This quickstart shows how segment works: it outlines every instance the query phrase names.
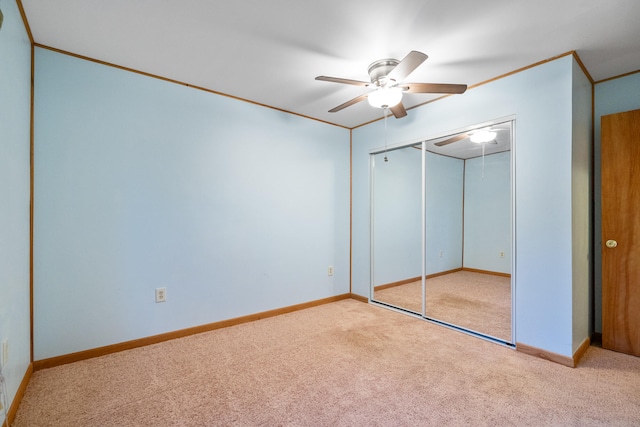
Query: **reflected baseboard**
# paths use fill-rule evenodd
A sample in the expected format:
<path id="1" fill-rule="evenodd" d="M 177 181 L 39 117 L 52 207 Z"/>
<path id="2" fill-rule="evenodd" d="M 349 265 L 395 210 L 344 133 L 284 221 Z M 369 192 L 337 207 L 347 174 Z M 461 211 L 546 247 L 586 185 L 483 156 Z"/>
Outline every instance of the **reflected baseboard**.
<path id="1" fill-rule="evenodd" d="M 379 291 L 381 290 L 399 286 L 414 282 L 419 281 L 421 280 L 421 276 L 411 278 L 402 280 L 381 285 L 376 286 L 373 291 Z"/>
<path id="2" fill-rule="evenodd" d="M 498 272 L 486 270 L 478 269 L 463 267 L 463 268 L 459 270 L 466 271 L 485 274 L 494 275 L 502 277 L 511 277 L 511 274 L 509 273 Z"/>
<path id="3" fill-rule="evenodd" d="M 415 277 L 398 281 L 376 286 L 374 287 L 374 291 L 378 291 L 394 287 L 403 285 L 421 280 L 421 276 Z M 474 270 L 462 268 L 457 268 L 449 270 L 431 274 L 426 276 L 426 279 L 434 278 L 440 276 L 446 275 L 465 270 L 466 271 L 473 271 L 482 273 L 485 271 L 479 270 Z M 498 274 L 503 274 L 501 273 L 495 273 Z"/>

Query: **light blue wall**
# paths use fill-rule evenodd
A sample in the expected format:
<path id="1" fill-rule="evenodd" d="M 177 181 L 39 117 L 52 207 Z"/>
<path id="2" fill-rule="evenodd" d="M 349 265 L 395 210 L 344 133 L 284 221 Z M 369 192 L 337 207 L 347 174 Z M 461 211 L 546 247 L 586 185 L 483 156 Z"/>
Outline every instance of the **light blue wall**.
<path id="1" fill-rule="evenodd" d="M 36 73 L 36 124 L 35 359 L 40 359 L 348 292 L 348 130 L 46 51 L 37 48 Z M 396 142 L 421 138 L 514 113 L 517 118 L 516 192 L 517 226 L 516 268 L 517 272 L 516 341 L 566 355 L 571 354 L 572 309 L 571 231 L 571 146 L 572 86 L 571 57 L 565 57 L 411 111 L 408 117 L 390 122 L 389 139 Z M 353 292 L 369 295 L 369 213 L 368 150 L 381 145 L 381 121 L 353 130 Z M 599 142 L 599 117 L 609 104 L 620 105 L 619 100 L 639 97 L 614 95 L 613 81 L 596 86 L 596 146 Z M 153 288 L 166 285 L 169 302 L 153 304 Z M 637 75 L 624 78 L 626 87 L 638 88 Z M 326 266 L 335 266 L 335 276 L 326 277 Z"/>
<path id="2" fill-rule="evenodd" d="M 510 152 L 504 152 L 481 157 L 470 159 L 465 162 L 464 223 L 464 267 L 489 271 L 505 273 L 511 273 L 511 217 Z M 504 251 L 504 257 L 499 256 Z"/>
<path id="3" fill-rule="evenodd" d="M 426 178 L 427 182 L 426 201 L 427 245 L 426 255 L 427 275 L 438 273 L 462 267 L 463 216 L 463 189 L 464 161 L 457 159 L 426 152 Z"/>
<path id="4" fill-rule="evenodd" d="M 601 132 L 601 116 L 640 109 L 640 72 L 634 74 L 600 83 L 595 85 L 594 146 L 594 194 L 595 198 L 594 209 L 594 244 L 593 249 L 595 290 L 594 294 L 595 312 L 595 332 L 602 332 L 602 272 L 601 247 L 602 243 L 601 214 L 602 214 L 600 193 L 601 187 L 600 162 Z"/>
<path id="5" fill-rule="evenodd" d="M 31 45 L 15 1 L 9 0 L 1 3 L 4 19 L 0 34 L 0 258 L 0 343 L 6 341 L 8 345 L 8 360 L 1 370 L 7 381 L 8 404 L 12 402 L 30 363 L 30 304 L 29 300 L 30 214 L 30 111 L 31 77 Z"/>
<path id="6" fill-rule="evenodd" d="M 35 59 L 35 227 L 34 256 L 35 356 L 37 360 L 324 298 L 349 292 L 349 130 L 38 48 Z M 154 303 L 154 288 L 167 287 L 167 303 Z M 327 276 L 327 266 L 334 265 L 334 276 Z"/>
<path id="7" fill-rule="evenodd" d="M 573 65 L 573 77 L 572 150 L 572 245 L 573 263 L 572 267 L 573 283 L 573 348 L 574 352 L 578 349 L 586 337 L 590 337 L 593 332 L 590 328 L 593 318 L 590 298 L 592 294 L 593 284 L 591 279 L 592 215 L 592 150 L 593 140 L 592 136 L 593 128 L 592 107 L 593 85 L 575 59 Z"/>
<path id="8" fill-rule="evenodd" d="M 500 153 L 483 158 L 463 160 L 426 152 L 427 195 L 426 200 L 427 226 L 427 275 L 464 267 L 507 273 L 511 271 L 511 219 L 510 152 Z M 412 147 L 408 147 L 386 153 L 376 154 L 373 172 L 374 218 L 374 286 L 385 284 L 419 276 L 421 272 L 421 152 Z M 384 156 L 389 156 L 389 163 L 383 160 Z M 499 257 L 502 250 L 504 257 Z"/>
<path id="9" fill-rule="evenodd" d="M 428 137 L 447 131 L 515 114 L 516 118 L 515 166 L 516 206 L 516 310 L 515 329 L 518 342 L 567 356 L 572 355 L 572 212 L 571 195 L 572 173 L 572 56 L 566 56 L 475 88 L 460 96 L 452 96 L 410 111 L 407 117 L 389 122 L 388 144 Z M 367 295 L 369 283 L 368 154 L 369 148 L 383 146 L 384 123 L 380 121 L 353 130 L 353 261 L 352 280 L 354 293 Z"/>
<path id="10" fill-rule="evenodd" d="M 422 212 L 422 160 L 421 151 L 411 147 L 407 147 L 393 151 L 374 155 L 375 164 L 373 168 L 374 184 L 373 189 L 374 199 L 374 281 L 376 286 L 417 277 L 422 274 L 422 228 L 421 224 Z M 383 161 L 386 155 L 388 162 Z"/>

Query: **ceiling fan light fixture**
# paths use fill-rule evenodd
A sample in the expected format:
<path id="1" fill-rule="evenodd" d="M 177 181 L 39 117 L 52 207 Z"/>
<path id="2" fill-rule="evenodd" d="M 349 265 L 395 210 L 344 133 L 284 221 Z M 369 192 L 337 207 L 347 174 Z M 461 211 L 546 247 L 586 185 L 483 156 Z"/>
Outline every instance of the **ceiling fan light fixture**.
<path id="1" fill-rule="evenodd" d="M 402 98 L 402 92 L 401 88 L 397 87 L 382 87 L 371 93 L 367 96 L 369 104 L 374 107 L 379 108 L 389 108 L 395 106 L 401 102 Z"/>
<path id="2" fill-rule="evenodd" d="M 475 143 L 486 143 L 492 141 L 496 138 L 496 132 L 485 130 L 480 130 L 470 135 L 470 140 Z"/>

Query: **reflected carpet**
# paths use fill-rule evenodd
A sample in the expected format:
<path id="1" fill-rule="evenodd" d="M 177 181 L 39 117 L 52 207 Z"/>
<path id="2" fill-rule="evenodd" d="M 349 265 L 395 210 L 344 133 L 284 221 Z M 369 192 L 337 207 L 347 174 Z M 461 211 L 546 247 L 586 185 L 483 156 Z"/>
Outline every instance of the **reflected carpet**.
<path id="1" fill-rule="evenodd" d="M 429 317 L 511 342 L 511 278 L 494 275 L 467 271 L 459 271 L 453 273 L 426 279 L 426 313 Z M 421 297 L 422 293 L 421 282 L 417 281 L 408 284 L 387 288 L 375 292 L 375 300 L 416 312 L 421 314 L 422 308 Z"/>

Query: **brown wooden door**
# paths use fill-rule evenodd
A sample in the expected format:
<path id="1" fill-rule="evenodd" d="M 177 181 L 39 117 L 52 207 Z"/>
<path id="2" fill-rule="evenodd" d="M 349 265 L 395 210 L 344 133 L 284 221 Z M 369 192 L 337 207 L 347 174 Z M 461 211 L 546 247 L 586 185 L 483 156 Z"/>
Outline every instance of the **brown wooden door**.
<path id="1" fill-rule="evenodd" d="M 601 120 L 602 234 L 602 342 L 604 348 L 640 356 L 640 110 L 604 116 Z"/>

